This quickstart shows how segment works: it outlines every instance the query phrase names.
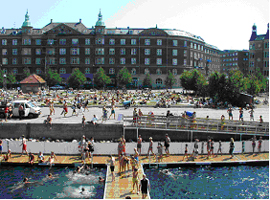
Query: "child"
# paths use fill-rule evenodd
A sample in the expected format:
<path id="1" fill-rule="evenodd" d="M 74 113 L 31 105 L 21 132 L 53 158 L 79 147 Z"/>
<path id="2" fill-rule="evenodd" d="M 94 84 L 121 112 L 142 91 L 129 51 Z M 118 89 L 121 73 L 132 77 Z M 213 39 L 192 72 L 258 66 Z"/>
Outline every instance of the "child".
<path id="1" fill-rule="evenodd" d="M 163 147 L 161 143 L 158 143 L 157 150 L 158 148 L 157 160 L 156 158 L 157 162 L 162 161 L 163 161 Z"/>
<path id="2" fill-rule="evenodd" d="M 30 151 L 29 156 L 29 164 L 33 165 L 34 161 L 34 156 Z"/>
<path id="3" fill-rule="evenodd" d="M 38 159 L 39 163 L 43 163 L 44 161 L 44 157 L 41 151 L 40 150 L 38 157 Z"/>
<path id="4" fill-rule="evenodd" d="M 3 159 L 4 161 L 8 161 L 11 157 L 11 150 L 9 149 L 7 154 L 5 155 Z"/>

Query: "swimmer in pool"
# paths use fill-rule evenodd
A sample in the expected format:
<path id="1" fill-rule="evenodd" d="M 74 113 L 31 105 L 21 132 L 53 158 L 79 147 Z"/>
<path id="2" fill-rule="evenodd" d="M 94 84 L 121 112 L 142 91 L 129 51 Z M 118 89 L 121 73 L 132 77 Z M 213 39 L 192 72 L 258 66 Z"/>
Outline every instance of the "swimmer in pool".
<path id="1" fill-rule="evenodd" d="M 82 195 L 84 195 L 85 189 L 86 188 L 82 188 L 81 192 L 79 193 Z"/>

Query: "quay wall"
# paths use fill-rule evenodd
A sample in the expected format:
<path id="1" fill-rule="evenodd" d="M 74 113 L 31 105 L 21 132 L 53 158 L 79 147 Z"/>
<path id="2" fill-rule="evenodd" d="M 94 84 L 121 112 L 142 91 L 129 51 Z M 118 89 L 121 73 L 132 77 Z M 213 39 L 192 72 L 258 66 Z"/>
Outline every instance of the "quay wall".
<path id="1" fill-rule="evenodd" d="M 53 151 L 57 154 L 66 155 L 76 155 L 81 154 L 78 147 L 79 145 L 77 141 L 71 142 L 39 142 L 27 141 L 27 148 L 28 152 L 32 152 L 32 153 L 36 154 L 40 151 L 46 154 L 50 154 L 51 151 Z M 95 151 L 94 150 L 94 155 L 111 155 L 109 154 L 117 155 L 118 153 L 117 149 L 118 145 L 117 143 L 100 143 L 96 142 L 94 147 Z M 192 142 L 182 142 L 180 143 L 176 142 L 172 142 L 170 146 L 170 153 L 173 154 L 180 154 L 180 155 L 184 154 L 185 149 L 185 145 L 188 144 L 188 152 L 190 155 L 193 151 L 194 143 Z M 21 141 L 11 141 L 7 139 L 3 139 L 3 152 L 7 152 L 8 149 L 11 149 L 12 153 L 21 153 L 22 150 Z M 128 142 L 126 145 L 126 154 L 134 154 L 134 148 L 136 148 L 136 142 Z M 229 154 L 229 148 L 230 142 L 222 142 L 222 154 Z M 247 153 L 252 152 L 252 141 L 245 141 L 244 144 L 245 148 L 244 152 Z M 261 150 L 261 152 L 269 152 L 269 140 L 263 140 Z M 197 143 L 199 147 L 198 149 L 200 154 L 207 154 L 206 142 L 204 142 L 203 149 L 203 153 L 202 152 L 202 142 Z M 242 153 L 242 142 L 235 142 L 235 146 L 234 153 Z M 149 142 L 142 142 L 142 154 L 146 155 L 148 151 L 149 146 Z M 218 142 L 214 142 L 214 153 L 216 154 L 219 146 Z M 154 142 L 153 147 L 154 153 L 157 153 L 157 148 L 158 142 Z M 258 140 L 256 143 L 255 152 L 258 152 Z"/>
<path id="2" fill-rule="evenodd" d="M 233 137 L 235 141 L 244 140 L 250 140 L 253 136 L 252 134 L 225 132 L 210 132 L 186 130 L 182 130 L 156 129 L 123 129 L 123 125 L 121 123 L 109 124 L 97 124 L 99 125 L 86 124 L 84 128 L 80 123 L 53 123 L 51 130 L 48 125 L 40 123 L 2 123 L 0 126 L 0 138 L 20 138 L 23 134 L 27 138 L 39 139 L 43 138 L 47 139 L 56 140 L 57 139 L 67 141 L 71 141 L 74 139 L 80 139 L 83 134 L 88 138 L 92 136 L 97 140 L 104 140 L 109 141 L 118 139 L 124 134 L 126 141 L 137 141 L 137 135 L 141 135 L 144 141 L 149 141 L 149 137 L 152 137 L 154 141 L 164 141 L 165 137 L 165 133 L 168 133 L 172 141 L 179 142 L 190 142 L 195 140 L 193 139 L 198 139 L 201 141 L 206 141 L 209 136 L 215 141 L 228 141 Z M 264 139 L 269 139 L 269 135 L 262 135 Z"/>

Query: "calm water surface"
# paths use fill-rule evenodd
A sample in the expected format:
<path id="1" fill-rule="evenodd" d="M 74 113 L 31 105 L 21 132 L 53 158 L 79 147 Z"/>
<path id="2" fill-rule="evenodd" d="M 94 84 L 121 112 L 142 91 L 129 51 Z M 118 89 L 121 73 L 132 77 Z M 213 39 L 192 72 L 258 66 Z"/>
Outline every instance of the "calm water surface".
<path id="1" fill-rule="evenodd" d="M 187 198 L 196 199 L 248 199 L 252 198 L 269 199 L 269 166 L 260 166 L 256 167 L 252 166 L 239 166 L 235 167 L 222 167 L 182 168 L 169 168 L 167 174 L 165 169 L 158 169 L 154 168 L 144 170 L 151 184 L 151 189 L 150 196 L 154 199 L 177 199 L 182 198 L 189 199 Z"/>
<path id="2" fill-rule="evenodd" d="M 105 178 L 106 169 L 94 169 L 88 175 L 84 174 L 73 174 L 74 168 L 56 168 L 48 169 L 50 168 L 30 167 L 6 167 L 0 166 L 0 199 L 26 198 L 27 199 L 32 198 L 37 199 L 42 198 L 44 199 L 61 198 L 67 199 L 72 198 L 84 198 L 99 199 L 103 198 L 104 188 L 104 184 L 100 184 L 98 181 L 99 176 Z M 21 183 L 24 177 L 30 178 L 29 182 L 33 182 L 26 186 Z M 45 177 L 51 172 L 56 178 L 51 180 Z M 85 191 L 82 195 L 81 192 L 83 186 L 85 189 Z"/>

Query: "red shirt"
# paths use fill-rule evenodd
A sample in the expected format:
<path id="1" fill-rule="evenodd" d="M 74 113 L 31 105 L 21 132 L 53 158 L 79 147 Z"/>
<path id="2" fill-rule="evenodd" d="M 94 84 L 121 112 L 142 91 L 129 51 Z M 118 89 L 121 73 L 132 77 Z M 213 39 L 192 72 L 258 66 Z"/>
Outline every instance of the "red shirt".
<path id="1" fill-rule="evenodd" d="M 5 113 L 8 113 L 9 109 L 9 107 L 5 107 Z"/>

